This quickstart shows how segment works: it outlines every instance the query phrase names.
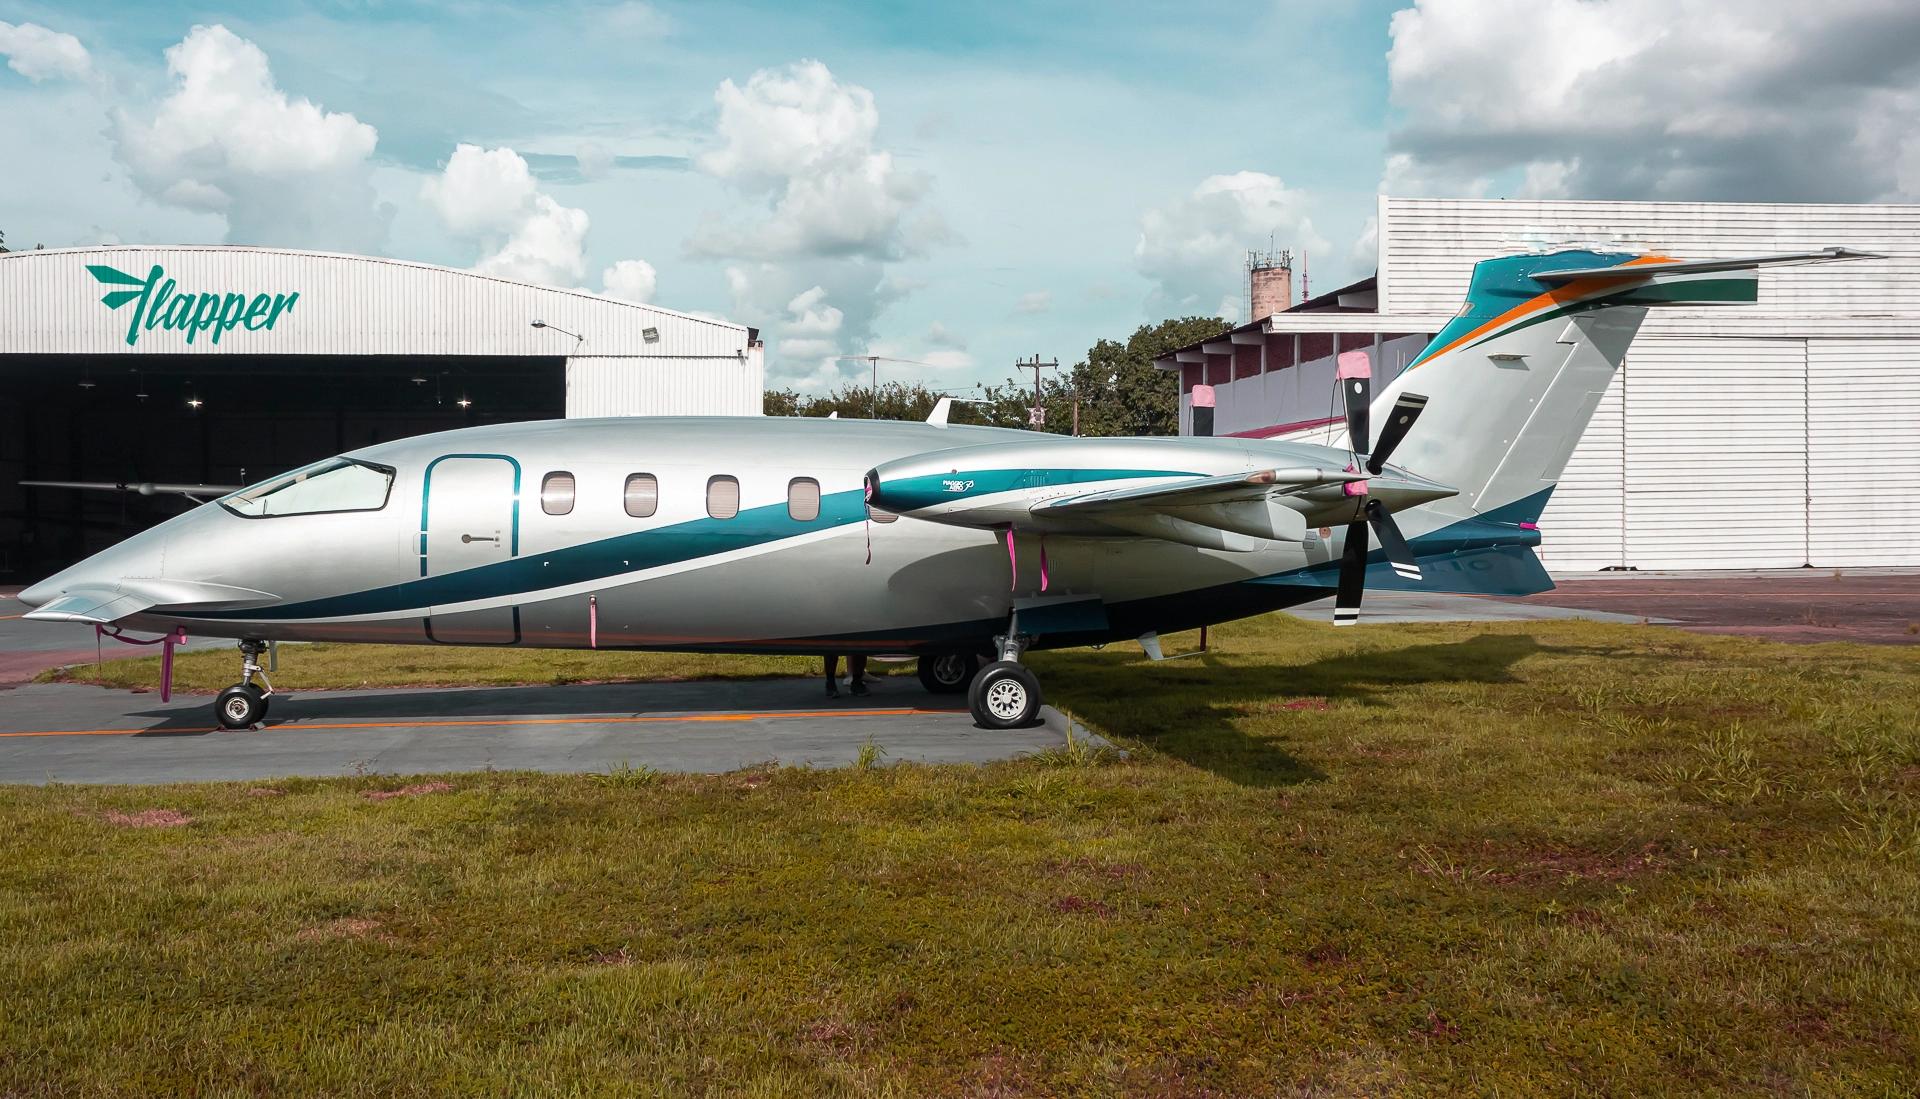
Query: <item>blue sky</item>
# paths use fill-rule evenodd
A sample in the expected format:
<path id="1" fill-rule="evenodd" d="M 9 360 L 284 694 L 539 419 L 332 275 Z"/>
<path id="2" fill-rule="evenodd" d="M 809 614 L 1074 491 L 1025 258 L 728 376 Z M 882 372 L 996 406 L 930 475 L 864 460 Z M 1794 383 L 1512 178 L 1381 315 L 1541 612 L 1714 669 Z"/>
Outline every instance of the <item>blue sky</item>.
<path id="1" fill-rule="evenodd" d="M 376 252 L 637 297 L 761 326 L 773 381 L 817 388 L 861 372 L 833 356 L 869 352 L 937 362 L 893 371 L 940 387 L 1006 377 L 1015 356 L 1080 357 L 1091 342 L 1176 313 L 1231 311 L 1241 294 L 1238 253 L 1269 241 L 1304 253 L 1320 289 L 1371 272 L 1368 236 L 1377 193 L 1649 198 L 1908 199 L 1920 190 L 1916 5 L 1866 0 L 1820 5 L 1634 0 L 1411 0 L 1348 3 L 1008 4 L 713 3 L 104 5 L 0 3 L 0 135 L 12 166 L 0 180 L 0 224 L 11 245 L 223 241 Z"/>

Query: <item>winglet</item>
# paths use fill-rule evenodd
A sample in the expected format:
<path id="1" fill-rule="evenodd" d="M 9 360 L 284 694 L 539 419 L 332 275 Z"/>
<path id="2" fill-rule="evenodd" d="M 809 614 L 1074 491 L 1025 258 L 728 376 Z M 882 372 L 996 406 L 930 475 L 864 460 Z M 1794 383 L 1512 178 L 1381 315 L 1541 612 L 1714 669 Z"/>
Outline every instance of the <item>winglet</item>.
<path id="1" fill-rule="evenodd" d="M 946 426 L 953 401 L 951 396 L 941 396 L 927 418 L 926 423 L 937 426 Z"/>

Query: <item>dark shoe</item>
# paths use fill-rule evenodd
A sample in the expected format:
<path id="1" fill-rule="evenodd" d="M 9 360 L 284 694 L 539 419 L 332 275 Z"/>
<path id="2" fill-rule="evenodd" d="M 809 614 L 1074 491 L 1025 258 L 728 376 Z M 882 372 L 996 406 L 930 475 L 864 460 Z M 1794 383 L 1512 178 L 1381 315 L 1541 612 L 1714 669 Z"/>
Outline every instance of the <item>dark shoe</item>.
<path id="1" fill-rule="evenodd" d="M 839 698 L 839 692 L 836 685 L 832 683 L 828 683 L 825 688 L 826 695 L 830 698 Z"/>
<path id="2" fill-rule="evenodd" d="M 869 693 L 867 686 L 863 681 L 856 681 L 851 686 L 851 692 L 854 696 L 861 697 L 867 696 Z"/>

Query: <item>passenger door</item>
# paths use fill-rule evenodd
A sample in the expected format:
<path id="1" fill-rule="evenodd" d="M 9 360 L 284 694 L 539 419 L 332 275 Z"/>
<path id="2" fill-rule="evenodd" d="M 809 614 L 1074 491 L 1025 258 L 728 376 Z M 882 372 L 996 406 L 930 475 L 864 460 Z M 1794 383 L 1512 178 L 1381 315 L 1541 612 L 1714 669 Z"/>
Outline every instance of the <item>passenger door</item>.
<path id="1" fill-rule="evenodd" d="M 420 533 L 420 574 L 423 579 L 447 578 L 429 587 L 433 597 L 425 631 L 430 640 L 448 644 L 511 645 L 520 640 L 519 613 L 508 594 L 512 589 L 503 566 L 518 556 L 518 520 L 521 471 L 517 461 L 503 455 L 446 455 L 429 464 L 423 480 L 422 529 Z M 445 608 L 485 600 L 499 600 L 499 605 L 456 611 Z"/>

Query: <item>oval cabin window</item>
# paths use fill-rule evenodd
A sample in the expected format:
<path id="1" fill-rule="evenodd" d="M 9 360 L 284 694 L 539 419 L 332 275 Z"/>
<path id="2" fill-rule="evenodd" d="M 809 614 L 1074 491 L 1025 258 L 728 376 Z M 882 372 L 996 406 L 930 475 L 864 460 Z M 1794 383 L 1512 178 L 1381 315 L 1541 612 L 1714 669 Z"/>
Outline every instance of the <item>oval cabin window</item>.
<path id="1" fill-rule="evenodd" d="M 735 477 L 720 475 L 709 479 L 707 489 L 707 508 L 709 516 L 715 519 L 732 519 L 738 514 L 740 494 L 738 481 Z"/>
<path id="2" fill-rule="evenodd" d="M 576 486 L 574 475 L 569 472 L 560 471 L 549 473 L 543 478 L 540 496 L 542 509 L 546 514 L 557 516 L 569 514 L 573 510 Z"/>
<path id="3" fill-rule="evenodd" d="M 790 519 L 800 522 L 810 522 L 816 520 L 820 513 L 821 490 L 818 482 L 810 478 L 794 478 L 788 485 L 788 506 Z"/>
<path id="4" fill-rule="evenodd" d="M 631 517 L 644 518 L 656 514 L 658 501 L 658 480 L 653 474 L 637 473 L 629 476 L 625 481 L 624 504 L 626 513 Z"/>

